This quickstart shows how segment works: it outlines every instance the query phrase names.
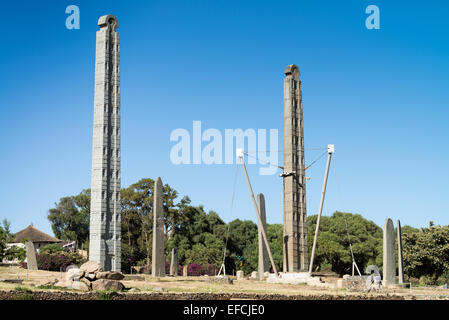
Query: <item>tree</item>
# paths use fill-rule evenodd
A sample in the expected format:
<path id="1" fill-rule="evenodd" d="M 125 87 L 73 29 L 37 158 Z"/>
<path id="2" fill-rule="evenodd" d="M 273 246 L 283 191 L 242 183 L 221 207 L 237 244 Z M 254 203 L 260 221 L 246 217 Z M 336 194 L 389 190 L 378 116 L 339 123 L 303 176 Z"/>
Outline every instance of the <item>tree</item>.
<path id="1" fill-rule="evenodd" d="M 56 237 L 63 240 L 75 240 L 79 244 L 87 243 L 89 235 L 90 203 L 90 189 L 86 189 L 76 196 L 70 196 L 61 198 L 59 203 L 55 203 L 55 208 L 51 208 L 47 217 L 51 223 L 52 229 Z"/>
<path id="2" fill-rule="evenodd" d="M 7 250 L 6 252 L 6 247 L 7 243 L 11 241 L 12 236 L 13 236 L 10 230 L 10 223 L 6 218 L 2 220 L 2 224 L 0 227 L 0 263 L 5 257 L 10 260 L 14 259 L 14 257 L 16 253 L 20 256 L 20 250 L 13 249 L 13 251 Z"/>
<path id="3" fill-rule="evenodd" d="M 439 277 L 449 270 L 449 226 L 437 226 L 430 224 L 429 228 L 423 228 L 416 232 L 408 233 L 403 235 L 403 247 L 404 273 L 410 277 L 414 277 L 418 278 L 424 276 L 431 278 L 431 282 L 435 283 Z"/>
<path id="4" fill-rule="evenodd" d="M 124 232 L 122 237 L 126 242 L 124 259 L 121 261 L 126 264 L 132 264 L 136 263 L 138 258 L 145 256 L 145 265 L 150 265 L 152 250 L 153 209 L 154 193 L 154 180 L 149 178 L 144 178 L 126 188 L 121 190 L 122 222 L 122 229 Z M 179 194 L 166 183 L 163 187 L 163 204 L 165 212 L 164 221 L 164 231 L 166 239 L 172 236 L 172 231 L 183 221 L 179 215 L 179 207 L 186 206 L 189 201 L 188 198 L 183 198 L 180 203 L 174 203 Z"/>
<path id="5" fill-rule="evenodd" d="M 375 264 L 377 257 L 383 252 L 378 250 L 382 245 L 382 229 L 373 222 L 365 219 L 359 214 L 344 213 L 336 211 L 331 217 L 321 216 L 320 230 L 317 243 L 316 254 L 314 261 L 314 270 L 331 270 L 340 274 L 350 273 L 352 266 L 352 261 L 349 244 L 352 243 L 352 248 L 357 265 L 362 273 L 368 265 Z M 308 217 L 307 221 L 308 225 L 308 243 L 310 249 L 312 247 L 317 218 L 317 214 Z"/>

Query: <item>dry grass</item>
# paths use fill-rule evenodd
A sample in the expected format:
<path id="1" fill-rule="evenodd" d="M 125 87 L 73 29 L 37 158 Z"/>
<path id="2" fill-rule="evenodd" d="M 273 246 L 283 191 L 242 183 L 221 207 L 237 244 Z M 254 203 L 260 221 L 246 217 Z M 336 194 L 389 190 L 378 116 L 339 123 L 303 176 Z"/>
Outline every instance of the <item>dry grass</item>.
<path id="1" fill-rule="evenodd" d="M 264 281 L 250 280 L 234 280 L 234 284 L 226 284 L 214 282 L 206 282 L 203 277 L 174 277 L 154 278 L 148 275 L 144 275 L 146 280 L 142 281 L 131 280 L 129 281 L 122 281 L 127 288 L 136 288 L 142 292 L 160 291 L 174 293 L 243 293 L 270 294 L 293 295 L 321 295 L 325 294 L 336 295 L 361 295 L 357 292 L 349 292 L 344 289 L 333 289 L 316 287 L 304 285 L 282 284 L 269 284 Z M 0 267 L 0 279 L 17 279 L 17 277 L 24 280 L 22 284 L 8 283 L 0 282 L 0 290 L 13 290 L 18 286 L 29 288 L 32 290 L 44 290 L 35 288 L 54 279 L 60 279 L 65 276 L 59 272 L 41 271 L 28 271 L 28 280 L 26 280 L 28 270 L 18 267 Z M 414 287 L 412 290 L 403 288 L 385 290 L 381 293 L 367 293 L 371 296 L 386 295 L 400 295 L 410 299 L 414 295 L 449 295 L 449 291 L 435 289 Z M 337 279 L 329 279 L 332 282 Z M 47 290 L 58 290 L 52 288 Z"/>

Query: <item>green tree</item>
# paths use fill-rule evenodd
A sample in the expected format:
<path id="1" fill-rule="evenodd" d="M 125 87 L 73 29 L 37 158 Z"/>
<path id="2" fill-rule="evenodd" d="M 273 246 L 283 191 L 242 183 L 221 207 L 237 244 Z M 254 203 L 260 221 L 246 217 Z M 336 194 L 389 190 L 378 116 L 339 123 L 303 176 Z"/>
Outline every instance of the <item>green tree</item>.
<path id="1" fill-rule="evenodd" d="M 2 226 L 0 226 L 0 262 L 5 258 L 6 252 L 5 253 L 6 245 L 9 241 L 12 235 L 11 236 L 10 227 L 10 223 L 7 219 L 3 219 L 2 224 Z"/>
<path id="2" fill-rule="evenodd" d="M 403 235 L 403 247 L 404 273 L 410 277 L 418 278 L 424 276 L 429 277 L 434 284 L 448 269 L 449 271 L 449 226 L 436 226 L 431 224 L 429 228 L 422 228 L 421 230 Z"/>
<path id="3" fill-rule="evenodd" d="M 351 273 L 352 265 L 352 260 L 350 250 L 350 243 L 352 244 L 352 248 L 357 265 L 362 273 L 368 265 L 376 263 L 376 259 L 381 253 L 379 246 L 382 242 L 382 229 L 373 222 L 365 219 L 359 214 L 344 213 L 336 211 L 331 217 L 321 216 L 320 229 L 317 244 L 316 254 L 314 262 L 314 270 L 331 270 L 340 274 Z M 308 217 L 308 244 L 311 252 L 316 224 L 317 216 L 313 215 Z"/>
<path id="4" fill-rule="evenodd" d="M 144 257 L 146 265 L 150 265 L 152 250 L 153 209 L 154 180 L 149 178 L 144 178 L 126 188 L 121 190 L 122 224 L 123 235 L 121 241 L 126 243 L 124 244 L 125 253 L 122 258 L 122 262 L 126 267 L 137 263 L 137 259 Z M 182 223 L 182 219 L 179 214 L 179 206 L 185 206 L 189 202 L 188 198 L 181 199 L 180 203 L 174 203 L 178 196 L 178 192 L 166 184 L 163 187 L 163 204 L 165 212 L 164 221 L 164 230 L 166 241 L 171 237 L 173 232 L 180 223 Z"/>
<path id="5" fill-rule="evenodd" d="M 86 189 L 76 196 L 70 196 L 61 198 L 59 203 L 55 203 L 55 208 L 50 209 L 47 217 L 51 224 L 53 232 L 57 238 L 64 240 L 75 240 L 80 245 L 88 242 L 89 232 L 90 202 L 90 189 Z"/>

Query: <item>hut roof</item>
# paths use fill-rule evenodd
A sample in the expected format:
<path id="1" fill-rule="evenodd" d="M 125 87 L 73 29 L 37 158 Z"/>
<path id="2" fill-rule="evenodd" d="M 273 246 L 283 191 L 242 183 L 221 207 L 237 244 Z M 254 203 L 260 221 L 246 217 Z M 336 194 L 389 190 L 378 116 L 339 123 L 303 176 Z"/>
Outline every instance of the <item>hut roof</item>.
<path id="1" fill-rule="evenodd" d="M 47 234 L 35 228 L 32 223 L 28 226 L 28 227 L 16 233 L 13 242 L 18 243 L 25 239 L 32 242 L 39 242 L 58 243 L 63 241 Z"/>

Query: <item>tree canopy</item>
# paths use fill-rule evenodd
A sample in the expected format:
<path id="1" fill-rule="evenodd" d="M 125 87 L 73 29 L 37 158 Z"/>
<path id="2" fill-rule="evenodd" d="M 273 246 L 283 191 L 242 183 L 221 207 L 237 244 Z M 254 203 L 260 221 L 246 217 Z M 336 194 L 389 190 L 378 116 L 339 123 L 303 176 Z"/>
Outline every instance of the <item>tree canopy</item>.
<path id="1" fill-rule="evenodd" d="M 225 264 L 227 272 L 242 270 L 246 273 L 257 270 L 258 256 L 258 234 L 257 225 L 252 221 L 236 219 L 226 224 L 215 211 L 206 212 L 203 206 L 193 206 L 190 199 L 186 196 L 180 199 L 177 191 L 166 184 L 163 187 L 163 203 L 166 214 L 164 219 L 165 251 L 168 261 L 173 248 L 177 247 L 179 263 L 183 265 L 193 263 L 219 267 L 223 261 L 223 255 L 226 251 Z M 351 273 L 352 266 L 351 247 L 357 264 L 362 274 L 368 265 L 376 264 L 382 269 L 382 246 L 383 232 L 379 226 L 357 214 L 336 211 L 332 216 L 322 216 L 313 271 L 331 270 L 341 275 Z M 126 272 L 132 266 L 150 266 L 152 252 L 153 204 L 154 179 L 145 178 L 121 190 L 122 252 L 122 269 Z M 428 276 L 435 280 L 445 274 L 449 268 L 449 227 L 432 226 L 419 230 L 409 226 L 402 226 L 405 274 L 411 277 Z M 88 243 L 90 204 L 90 189 L 82 191 L 79 195 L 64 197 L 50 210 L 48 216 L 55 234 L 58 238 L 76 240 L 80 243 Z M 283 254 L 283 227 L 279 224 L 267 224 L 267 234 L 274 261 L 280 271 L 282 270 Z M 313 215 L 307 217 L 309 255 L 312 246 L 317 217 Z M 0 239 L 5 238 L 9 231 L 5 231 L 9 226 L 0 227 Z"/>

